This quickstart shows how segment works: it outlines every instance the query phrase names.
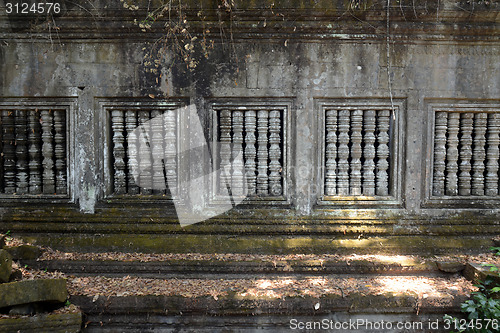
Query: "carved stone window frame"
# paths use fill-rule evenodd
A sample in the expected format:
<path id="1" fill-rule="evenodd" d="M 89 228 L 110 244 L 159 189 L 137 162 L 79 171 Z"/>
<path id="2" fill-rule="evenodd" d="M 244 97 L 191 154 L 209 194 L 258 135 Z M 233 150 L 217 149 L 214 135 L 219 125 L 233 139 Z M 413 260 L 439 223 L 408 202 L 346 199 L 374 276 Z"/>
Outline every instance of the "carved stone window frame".
<path id="1" fill-rule="evenodd" d="M 146 195 L 140 194 L 115 194 L 113 191 L 113 176 L 112 153 L 113 135 L 111 125 L 111 112 L 114 110 L 131 110 L 138 111 L 142 109 L 151 110 L 175 110 L 189 105 L 189 98 L 177 97 L 162 99 L 155 99 L 139 97 L 98 97 L 97 101 L 100 126 L 98 128 L 102 140 L 100 157 L 102 162 L 103 192 L 103 200 L 108 203 L 118 203 L 120 202 L 142 204 L 147 203 L 173 202 L 172 198 L 168 195 L 156 194 Z M 182 112 L 177 112 L 176 117 L 176 125 L 177 139 L 183 136 L 185 130 L 181 125 L 180 117 L 182 116 Z M 188 168 L 188 163 L 185 159 L 179 158 L 177 162 L 177 171 L 181 168 Z M 183 140 L 177 140 L 176 145 L 177 151 L 185 150 Z M 179 178 L 177 184 L 182 180 Z"/>
<path id="2" fill-rule="evenodd" d="M 391 98 L 361 97 L 337 98 L 322 98 L 314 98 L 314 103 L 317 116 L 318 147 L 317 154 L 317 170 L 314 183 L 317 187 L 316 196 L 316 208 L 342 208 L 346 207 L 353 208 L 404 208 L 403 190 L 404 176 L 404 158 L 406 142 L 405 137 L 406 105 L 406 98 L 393 98 L 391 103 Z M 390 110 L 394 108 L 395 112 L 390 115 L 389 142 L 389 159 L 392 166 L 389 170 L 389 195 L 385 196 L 356 196 L 352 195 L 340 196 L 329 196 L 325 194 L 325 175 L 326 169 L 325 165 L 326 161 L 325 157 L 326 147 L 326 111 L 333 108 L 349 110 L 356 110 L 360 109 L 365 110 Z"/>
<path id="3" fill-rule="evenodd" d="M 422 161 L 422 170 L 425 170 L 425 174 L 421 202 L 421 208 L 463 208 L 490 209 L 494 208 L 498 209 L 500 205 L 500 195 L 492 197 L 490 196 L 477 196 L 473 195 L 463 196 L 449 196 L 451 195 L 436 196 L 432 195 L 434 164 L 434 144 L 436 112 L 441 112 L 496 113 L 500 113 L 500 99 L 474 99 L 452 98 L 426 98 L 424 101 L 425 108 L 427 115 L 427 125 L 425 129 L 424 139 L 425 157 Z"/>
<path id="4" fill-rule="evenodd" d="M 65 129 L 66 137 L 66 168 L 67 194 L 24 194 L 20 195 L 4 194 L 0 194 L 0 203 L 19 202 L 24 202 L 28 203 L 33 202 L 56 203 L 75 203 L 74 190 L 75 181 L 74 176 L 74 154 L 75 140 L 73 127 L 75 123 L 77 104 L 77 98 L 67 97 L 0 97 L 0 111 L 7 109 L 10 110 L 15 109 L 20 110 L 49 109 L 64 110 L 66 117 Z"/>
<path id="5" fill-rule="evenodd" d="M 283 164 L 282 169 L 283 180 L 282 189 L 282 195 L 278 196 L 258 197 L 247 197 L 240 203 L 238 207 L 243 207 L 247 206 L 254 209 L 253 205 L 270 206 L 291 206 L 290 192 L 294 192 L 291 170 L 293 165 L 292 154 L 295 149 L 295 139 L 291 134 L 294 127 L 292 113 L 294 109 L 295 101 L 294 97 L 244 97 L 240 98 L 224 97 L 218 98 L 211 98 L 207 100 L 210 112 L 210 141 L 214 151 L 212 156 L 218 156 L 217 145 L 218 121 L 217 112 L 226 109 L 236 110 L 234 111 L 281 109 L 283 110 L 283 135 L 281 144 L 283 148 L 282 155 Z M 224 198 L 217 194 L 215 189 L 216 177 L 212 177 L 210 184 L 210 192 L 209 205 L 216 205 L 226 201 Z M 216 161 L 211 162 L 216 164 Z"/>

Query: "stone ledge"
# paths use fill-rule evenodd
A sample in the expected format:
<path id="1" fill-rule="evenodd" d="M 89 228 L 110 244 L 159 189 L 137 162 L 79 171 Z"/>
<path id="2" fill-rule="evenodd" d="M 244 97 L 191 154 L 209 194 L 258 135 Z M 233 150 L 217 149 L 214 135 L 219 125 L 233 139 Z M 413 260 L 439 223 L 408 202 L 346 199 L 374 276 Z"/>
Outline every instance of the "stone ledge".
<path id="1" fill-rule="evenodd" d="M 100 332 L 108 329 L 123 332 L 135 332 L 147 329 L 172 331 L 189 328 L 197 332 L 212 332 L 224 329 L 236 332 L 259 331 L 274 332 L 290 332 L 290 319 L 295 318 L 301 321 L 307 321 L 328 319 L 337 322 L 348 322 L 349 320 L 390 321 L 394 323 L 401 322 L 442 322 L 443 314 L 460 315 L 460 303 L 466 300 L 465 296 L 443 299 L 439 297 L 430 297 L 422 300 L 413 294 L 387 294 L 383 295 L 356 295 L 313 298 L 287 297 L 279 299 L 222 297 L 217 300 L 211 297 L 186 298 L 177 296 L 143 296 L 109 297 L 72 296 L 71 301 L 82 307 L 86 315 L 85 327 L 90 332 Z M 405 330 L 405 332 L 422 332 L 421 328 L 416 330 Z M 374 331 L 361 329 L 355 332 L 372 332 Z M 432 332 L 448 332 L 443 329 Z"/>
<path id="2" fill-rule="evenodd" d="M 42 333 L 72 333 L 81 331 L 82 317 L 82 313 L 79 311 L 71 313 L 51 314 L 40 314 L 33 316 L 25 316 L 14 318 L 0 318 L 0 332 L 22 332 L 29 333 L 33 332 Z"/>
<path id="3" fill-rule="evenodd" d="M 497 222 L 481 221 L 481 224 L 475 224 L 477 219 L 447 225 L 448 221 L 443 221 L 441 225 L 431 224 L 426 221 L 418 220 L 404 222 L 396 220 L 391 221 L 386 219 L 358 221 L 347 220 L 334 222 L 321 219 L 300 222 L 292 219 L 279 219 L 270 217 L 265 219 L 236 219 L 228 223 L 226 219 L 220 219 L 215 222 L 192 225 L 187 229 L 182 229 L 177 221 L 154 220 L 154 223 L 141 221 L 140 218 L 134 219 L 117 216 L 115 220 L 105 217 L 96 221 L 82 221 L 77 218 L 68 222 L 46 222 L 41 227 L 40 222 L 24 221 L 21 230 L 16 231 L 16 235 L 20 232 L 47 232 L 84 234 L 88 232 L 103 234 L 132 233 L 176 235 L 190 234 L 205 235 L 215 233 L 219 234 L 242 235 L 261 235 L 266 236 L 274 234 L 302 235 L 306 234 L 317 235 L 329 235 L 341 238 L 364 236 L 381 235 L 410 236 L 429 235 L 437 236 L 442 235 L 460 236 L 465 234 L 470 235 L 493 234 L 500 233 L 500 226 Z M 6 225 L 16 228 L 16 225 L 6 222 Z M 42 217 L 39 221 L 46 221 Z"/>
<path id="4" fill-rule="evenodd" d="M 353 313 L 382 313 L 387 314 L 410 313 L 438 313 L 459 312 L 461 303 L 468 298 L 464 296 L 449 297 L 433 296 L 420 300 L 416 294 L 396 294 L 388 293 L 383 295 L 375 295 L 353 294 L 343 297 L 339 295 L 329 295 L 318 298 L 306 297 L 287 297 L 276 299 L 261 297 L 252 297 L 222 296 L 216 299 L 210 296 L 193 298 L 178 296 L 113 296 L 109 297 L 71 296 L 70 301 L 81 308 L 83 312 L 90 315 L 94 314 L 110 314 L 114 315 L 132 313 L 137 314 L 162 314 L 177 315 L 181 314 L 200 315 L 306 315 L 318 315 L 338 312 Z"/>
<path id="5" fill-rule="evenodd" d="M 40 261 L 21 261 L 31 268 L 52 271 L 58 271 L 68 274 L 78 276 L 98 275 L 112 277 L 129 275 L 152 278 L 206 278 L 212 275 L 222 275 L 226 278 L 239 277 L 243 275 L 270 274 L 282 275 L 293 274 L 306 274 L 313 275 L 336 274 L 342 275 L 351 274 L 381 274 L 388 275 L 431 274 L 435 276 L 441 275 L 446 276 L 447 274 L 441 273 L 433 262 L 397 263 L 374 262 L 367 260 L 351 260 L 347 261 L 325 260 L 282 260 L 273 262 L 255 261 L 230 261 L 208 260 L 181 260 L 142 262 L 138 261 L 100 260 L 44 260 Z"/>
<path id="6" fill-rule="evenodd" d="M 168 316 L 168 314 L 155 314 L 146 316 L 133 314 L 123 315 L 91 315 L 87 317 L 86 327 L 88 332 L 128 332 L 132 333 L 149 331 L 160 332 L 194 332 L 198 333 L 231 332 L 246 333 L 263 332 L 278 333 L 302 332 L 306 330 L 291 330 L 291 319 L 302 323 L 315 321 L 319 322 L 325 320 L 329 323 L 343 323 L 356 322 L 360 320 L 371 323 L 384 321 L 392 323 L 394 328 L 400 322 L 414 323 L 419 322 L 424 324 L 440 322 L 440 329 L 431 331 L 434 333 L 450 333 L 443 329 L 443 314 L 353 314 L 341 312 L 331 314 L 310 316 L 306 315 L 295 315 L 291 316 L 283 315 L 251 315 L 229 316 L 224 317 L 204 315 L 184 315 Z M 371 333 L 375 331 L 361 327 L 356 330 L 344 330 L 340 329 L 322 330 L 326 332 L 346 332 Z M 417 328 L 405 330 L 406 333 L 423 333 L 422 329 Z M 401 330 L 379 330 L 375 332 L 394 333 L 400 333 Z M 314 332 L 319 330 L 308 330 Z"/>
<path id="7" fill-rule="evenodd" d="M 365 8 L 353 8 L 350 1 L 275 1 L 249 2 L 241 1 L 228 11 L 224 8 L 217 8 L 213 1 L 187 1 L 184 11 L 190 24 L 190 33 L 201 35 L 208 25 L 212 31 L 207 37 L 218 39 L 220 20 L 227 26 L 231 19 L 231 36 L 235 39 L 269 39 L 269 37 L 303 41 L 332 39 L 341 40 L 360 40 L 385 41 L 387 14 L 385 2 L 373 3 Z M 498 3 L 492 1 L 490 6 L 466 4 L 462 1 L 452 0 L 442 0 L 438 2 L 427 2 L 423 5 L 418 3 L 389 6 L 392 39 L 401 40 L 498 41 L 498 25 L 496 25 L 499 9 Z M 159 19 L 149 32 L 142 32 L 138 26 L 133 24 L 134 19 L 141 20 L 147 16 L 147 4 L 143 3 L 138 11 L 131 11 L 116 3 L 97 4 L 93 6 L 72 4 L 68 2 L 61 14 L 57 15 L 58 36 L 61 40 L 94 39 L 153 40 L 165 35 L 164 25 L 166 20 Z M 29 39 L 36 35 L 45 38 L 52 32 L 45 30 L 44 17 L 39 21 L 34 15 L 7 15 L 3 9 L 0 13 L 0 23 L 1 37 L 10 38 Z M 203 21 L 197 14 L 202 9 Z"/>
<path id="8" fill-rule="evenodd" d="M 432 255 L 462 253 L 466 254 L 485 253 L 492 245 L 491 234 L 454 236 L 415 235 L 401 236 L 382 235 L 371 237 L 356 238 L 352 237 L 325 235 L 320 236 L 316 234 L 308 235 L 285 236 L 281 235 L 223 235 L 217 234 L 209 235 L 187 234 L 144 234 L 140 233 L 120 234 L 96 234 L 97 232 L 81 234 L 50 234 L 44 233 L 18 234 L 41 246 L 50 246 L 55 249 L 66 251 L 97 252 L 117 251 L 126 252 L 165 253 L 243 253 L 266 254 L 291 254 L 295 253 L 314 254 L 328 253 L 335 254 L 409 254 Z"/>

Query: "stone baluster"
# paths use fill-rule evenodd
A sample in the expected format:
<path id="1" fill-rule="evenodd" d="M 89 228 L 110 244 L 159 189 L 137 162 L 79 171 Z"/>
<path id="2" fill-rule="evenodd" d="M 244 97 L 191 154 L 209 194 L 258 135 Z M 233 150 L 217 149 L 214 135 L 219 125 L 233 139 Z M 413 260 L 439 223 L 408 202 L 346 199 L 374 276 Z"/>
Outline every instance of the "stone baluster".
<path id="1" fill-rule="evenodd" d="M 55 132 L 54 136 L 55 148 L 54 147 L 55 155 L 55 168 L 56 172 L 55 176 L 56 194 L 67 194 L 66 151 L 66 120 L 65 111 L 61 110 L 54 110 L 54 128 Z"/>
<path id="2" fill-rule="evenodd" d="M 278 196 L 282 194 L 282 189 L 281 176 L 282 166 L 280 161 L 281 159 L 281 146 L 280 148 L 281 138 L 280 136 L 281 132 L 281 120 L 280 111 L 276 110 L 269 111 L 269 141 L 270 145 L 269 150 L 269 172 L 269 188 L 270 194 L 274 196 Z"/>
<path id="3" fill-rule="evenodd" d="M 138 149 L 137 136 L 135 131 L 137 128 L 137 112 L 129 110 L 125 114 L 125 121 L 127 150 L 126 153 L 128 159 L 127 168 L 127 192 L 130 194 L 139 194 L 139 188 L 136 183 L 134 176 L 134 174 L 138 174 L 139 163 L 138 160 Z"/>
<path id="4" fill-rule="evenodd" d="M 325 169 L 326 167 L 325 176 L 325 194 L 329 196 L 337 195 L 336 185 L 337 161 L 337 110 L 326 110 L 326 132 Z"/>
<path id="5" fill-rule="evenodd" d="M 351 147 L 351 164 L 350 187 L 350 195 L 361 195 L 361 164 L 362 150 L 361 146 L 362 138 L 362 132 L 363 110 L 353 110 L 351 117 L 351 132 L 352 130 L 351 139 L 352 144 Z"/>
<path id="6" fill-rule="evenodd" d="M 256 196 L 256 183 L 257 179 L 256 174 L 256 138 L 255 134 L 256 128 L 256 111 L 250 110 L 245 112 L 245 168 L 247 184 L 247 192 L 248 196 Z"/>
<path id="7" fill-rule="evenodd" d="M 120 110 L 113 110 L 112 113 L 113 148 L 114 166 L 114 194 L 126 194 L 126 174 L 124 138 L 124 112 Z"/>
<path id="8" fill-rule="evenodd" d="M 233 141 L 232 152 L 233 166 L 231 184 L 232 194 L 235 196 L 242 196 L 244 193 L 244 176 L 243 172 L 244 168 L 243 157 L 243 126 L 244 128 L 243 119 L 243 111 L 232 111 L 232 120 Z M 237 158 L 239 154 L 242 154 L 239 159 Z"/>
<path id="9" fill-rule="evenodd" d="M 220 176 L 219 191 L 222 188 L 227 188 L 231 183 L 230 165 L 231 155 L 231 110 L 222 110 L 220 113 L 220 166 L 219 170 Z"/>
<path id="10" fill-rule="evenodd" d="M 485 163 L 486 154 L 485 150 L 487 123 L 487 113 L 475 113 L 474 118 L 474 145 L 472 157 L 473 157 L 473 163 L 472 170 L 473 168 L 472 183 L 472 195 L 483 196 L 485 195 L 484 173 L 485 169 Z"/>
<path id="11" fill-rule="evenodd" d="M 139 172 L 140 170 L 139 179 L 139 185 L 141 188 L 141 194 L 149 195 L 152 194 L 152 156 L 151 148 L 152 142 L 151 131 L 150 116 L 150 112 L 142 110 L 143 111 L 139 111 L 138 118 L 140 129 L 142 139 L 139 140 Z"/>
<path id="12" fill-rule="evenodd" d="M 29 156 L 29 194 L 42 194 L 42 185 L 41 162 L 41 137 L 40 114 L 37 110 L 31 110 L 28 114 L 29 129 L 28 130 L 28 140 L 29 146 L 28 150 Z"/>
<path id="13" fill-rule="evenodd" d="M 16 194 L 27 194 L 29 189 L 28 178 L 28 158 L 27 135 L 27 124 L 26 113 L 25 111 L 17 110 L 15 113 L 15 144 L 16 166 Z"/>
<path id="14" fill-rule="evenodd" d="M 486 168 L 485 193 L 488 196 L 494 196 L 498 195 L 498 185 L 499 179 L 498 175 L 499 167 L 499 158 L 500 152 L 499 147 L 500 143 L 500 139 L 499 135 L 500 131 L 500 113 L 490 113 L 488 116 L 488 121 L 487 150 L 486 154 L 487 160 Z"/>
<path id="15" fill-rule="evenodd" d="M 338 179 L 337 183 L 338 187 L 338 194 L 342 196 L 349 195 L 349 140 L 350 114 L 350 110 L 339 110 L 339 135 L 338 142 L 339 140 L 338 153 Z"/>
<path id="16" fill-rule="evenodd" d="M 461 148 L 459 152 L 460 163 L 459 166 L 458 187 L 458 191 L 459 195 L 466 196 L 471 194 L 471 175 L 470 173 L 471 169 L 472 147 L 473 116 L 474 117 L 473 113 L 461 113 L 460 126 L 461 137 L 460 142 Z"/>
<path id="17" fill-rule="evenodd" d="M 165 192 L 162 190 L 166 185 L 165 178 L 163 170 L 164 151 L 163 142 L 163 120 L 162 113 L 158 110 L 152 110 L 151 113 L 151 141 L 152 163 L 152 174 L 153 190 L 152 190 L 154 194 L 162 194 Z"/>
<path id="18" fill-rule="evenodd" d="M 376 166 L 376 194 L 380 196 L 387 196 L 389 193 L 388 171 L 389 167 L 389 163 L 388 159 L 389 155 L 389 145 L 388 147 L 389 139 L 390 117 L 390 110 L 382 110 L 377 112 L 378 120 L 377 124 L 378 130 L 377 140 L 378 144 L 377 155 L 378 160 Z"/>
<path id="19" fill-rule="evenodd" d="M 368 196 L 374 196 L 376 192 L 375 191 L 375 159 L 376 155 L 375 144 L 376 139 L 375 135 L 376 123 L 376 112 L 373 110 L 366 110 L 364 117 L 364 131 L 363 144 L 364 142 L 363 155 L 364 160 L 363 167 L 363 182 L 362 186 L 363 190 L 363 195 Z"/>
<path id="20" fill-rule="evenodd" d="M 259 110 L 257 114 L 258 143 L 257 158 L 257 166 L 258 171 L 257 180 L 257 194 L 261 196 L 267 196 L 268 194 L 268 129 L 268 120 L 269 112 L 266 110 Z"/>
<path id="21" fill-rule="evenodd" d="M 436 112 L 435 119 L 434 153 L 434 161 L 433 184 L 432 194 L 435 196 L 443 196 L 445 193 L 445 179 L 446 157 L 446 143 L 447 117 L 447 112 Z"/>
<path id="22" fill-rule="evenodd" d="M 176 110 L 167 110 L 163 113 L 164 121 L 164 162 L 165 174 L 167 178 L 167 185 L 171 185 L 175 184 L 174 187 L 169 186 L 169 190 L 172 196 L 177 194 L 177 149 L 176 145 L 177 141 L 176 128 Z"/>
<path id="23" fill-rule="evenodd" d="M 15 119 L 13 111 L 6 110 L 2 112 L 3 134 L 2 141 L 3 139 L 3 156 L 4 160 L 3 164 L 4 170 L 4 189 L 5 193 L 10 194 L 15 193 L 16 189 L 16 162 L 15 139 Z"/>
<path id="24" fill-rule="evenodd" d="M 43 159 L 42 163 L 43 169 L 43 194 L 55 194 L 55 184 L 54 161 L 53 132 L 53 115 L 51 110 L 41 110 L 42 130 L 42 151 Z"/>
<path id="25" fill-rule="evenodd" d="M 446 157 L 447 155 L 446 172 L 446 195 L 454 196 L 458 194 L 458 177 L 457 179 L 458 165 L 457 163 L 458 159 L 458 145 L 459 141 L 458 136 L 459 130 L 460 114 L 455 112 L 449 114 L 448 119 L 448 129 L 447 148 Z"/>

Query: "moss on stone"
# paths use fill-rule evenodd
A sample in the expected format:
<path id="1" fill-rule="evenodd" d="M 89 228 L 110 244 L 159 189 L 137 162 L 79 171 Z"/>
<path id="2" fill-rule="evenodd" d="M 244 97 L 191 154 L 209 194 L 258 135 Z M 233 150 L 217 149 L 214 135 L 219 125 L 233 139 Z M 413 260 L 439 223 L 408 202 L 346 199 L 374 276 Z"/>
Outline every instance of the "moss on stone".
<path id="1" fill-rule="evenodd" d="M 24 244 L 18 246 L 6 247 L 5 250 L 9 252 L 14 260 L 33 260 L 38 258 L 42 253 L 42 249 L 41 249 L 37 246 L 36 246 Z"/>
<path id="2" fill-rule="evenodd" d="M 76 311 L 72 313 L 52 314 L 39 314 L 35 316 L 25 316 L 18 318 L 4 318 L 0 319 L 0 332 L 26 332 L 49 333 L 63 332 L 72 333 L 80 332 L 82 323 L 82 315 L 81 311 Z"/>
<path id="3" fill-rule="evenodd" d="M 27 280 L 0 284 L 0 308 L 8 307 L 17 305 L 40 302 L 47 302 L 64 303 L 68 296 L 66 285 L 66 280 L 62 279 L 39 279 L 37 280 Z"/>
<path id="4" fill-rule="evenodd" d="M 269 254 L 316 253 L 399 254 L 425 254 L 462 253 L 478 253 L 488 249 L 492 244 L 491 237 L 439 236 L 382 236 L 358 239 L 322 237 L 316 235 L 304 236 L 263 235 L 259 236 L 245 235 L 208 235 L 180 234 L 162 235 L 140 234 L 73 235 L 69 234 L 61 235 L 53 234 L 48 236 L 44 235 L 32 235 L 28 239 L 40 245 L 49 245 L 57 249 L 73 251 L 93 252 L 122 251 L 164 253 L 243 253 Z"/>
<path id="5" fill-rule="evenodd" d="M 9 281 L 10 276 L 12 272 L 12 257 L 6 250 L 2 249 L 0 249 L 0 283 L 4 283 Z"/>

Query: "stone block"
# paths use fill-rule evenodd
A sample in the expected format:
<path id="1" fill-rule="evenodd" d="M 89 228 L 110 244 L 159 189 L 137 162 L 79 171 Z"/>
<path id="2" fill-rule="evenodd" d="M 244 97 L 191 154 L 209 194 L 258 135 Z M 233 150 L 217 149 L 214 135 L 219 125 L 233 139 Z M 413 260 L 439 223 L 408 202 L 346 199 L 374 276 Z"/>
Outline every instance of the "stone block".
<path id="1" fill-rule="evenodd" d="M 57 314 L 41 314 L 29 317 L 9 318 L 0 319 L 0 332 L 26 332 L 49 333 L 72 333 L 81 331 L 82 317 L 81 311 L 74 311 L 76 312 Z"/>
<path id="2" fill-rule="evenodd" d="M 465 264 L 459 263 L 461 262 L 449 261 L 437 261 L 436 264 L 439 270 L 448 273 L 457 273 L 463 271 L 465 268 Z"/>
<path id="3" fill-rule="evenodd" d="M 45 279 L 41 280 L 27 280 L 23 281 L 0 284 L 0 308 L 8 307 L 36 302 L 52 302 L 61 303 L 65 302 L 68 296 L 66 285 L 66 280 L 62 279 Z"/>
<path id="4" fill-rule="evenodd" d="M 2 249 L 0 249 L 0 283 L 8 282 L 11 274 L 12 272 L 12 258 L 10 254 L 6 251 Z"/>
<path id="5" fill-rule="evenodd" d="M 465 268 L 463 273 L 464 277 L 476 284 L 481 283 L 487 278 L 485 277 L 491 276 L 496 282 L 496 283 L 500 285 L 500 276 L 496 273 L 490 271 L 490 267 L 479 264 L 472 263 L 468 263 Z"/>
<path id="6" fill-rule="evenodd" d="M 39 247 L 31 245 L 19 245 L 21 246 L 16 246 L 4 248 L 12 255 L 13 260 L 32 260 L 36 259 L 42 254 L 42 250 Z"/>

